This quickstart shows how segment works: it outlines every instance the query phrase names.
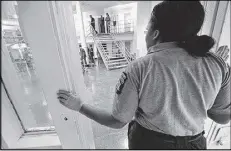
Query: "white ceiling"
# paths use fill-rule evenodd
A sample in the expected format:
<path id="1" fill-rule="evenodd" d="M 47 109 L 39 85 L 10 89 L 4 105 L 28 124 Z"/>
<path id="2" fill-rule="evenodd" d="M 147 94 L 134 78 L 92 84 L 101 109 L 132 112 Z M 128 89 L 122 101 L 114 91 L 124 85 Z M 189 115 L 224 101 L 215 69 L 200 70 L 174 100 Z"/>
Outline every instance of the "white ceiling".
<path id="1" fill-rule="evenodd" d="M 80 1 L 82 7 L 82 11 L 84 12 L 93 11 L 106 8 L 109 7 L 115 6 L 118 5 L 126 4 L 136 2 L 134 1 Z"/>

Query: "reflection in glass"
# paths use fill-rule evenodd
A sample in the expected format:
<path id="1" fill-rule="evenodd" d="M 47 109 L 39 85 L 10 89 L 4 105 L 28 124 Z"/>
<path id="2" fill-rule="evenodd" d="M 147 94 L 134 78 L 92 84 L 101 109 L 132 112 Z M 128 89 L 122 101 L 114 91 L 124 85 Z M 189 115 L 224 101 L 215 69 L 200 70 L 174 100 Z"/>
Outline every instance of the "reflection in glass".
<path id="1" fill-rule="evenodd" d="M 17 10 L 18 9 L 16 1 L 3 1 L 2 3 L 3 7 L 2 12 L 3 13 L 2 18 L 2 40 L 4 40 L 6 44 L 7 50 L 9 53 L 10 59 L 14 67 L 15 73 L 20 81 L 24 94 L 24 100 L 16 100 L 21 102 L 18 102 L 14 105 L 21 121 L 22 125 L 26 131 L 54 130 L 54 128 L 50 113 L 48 112 L 47 103 L 43 91 L 41 87 L 39 78 L 36 73 L 36 69 L 33 57 L 33 53 L 29 45 L 25 40 L 22 35 L 19 23 L 18 21 Z M 32 115 L 33 120 L 27 117 Z M 12 88 L 13 91 L 17 91 L 16 89 Z"/>

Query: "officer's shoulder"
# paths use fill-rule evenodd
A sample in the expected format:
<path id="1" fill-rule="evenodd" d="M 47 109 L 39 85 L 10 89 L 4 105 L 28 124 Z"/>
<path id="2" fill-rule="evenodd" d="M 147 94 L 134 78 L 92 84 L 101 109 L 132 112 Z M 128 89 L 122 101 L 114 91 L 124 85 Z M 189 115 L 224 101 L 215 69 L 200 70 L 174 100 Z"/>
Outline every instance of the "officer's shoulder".
<path id="1" fill-rule="evenodd" d="M 151 55 L 146 55 L 144 56 L 139 58 L 135 60 L 131 63 L 133 66 L 139 66 L 143 64 L 145 64 L 151 61 L 152 60 L 153 61 L 155 56 Z"/>
<path id="2" fill-rule="evenodd" d="M 130 63 L 129 64 L 127 67 L 127 70 L 140 71 L 140 69 L 144 68 L 145 66 L 146 65 L 147 65 L 150 60 L 151 59 L 153 59 L 148 55 L 138 58 Z"/>

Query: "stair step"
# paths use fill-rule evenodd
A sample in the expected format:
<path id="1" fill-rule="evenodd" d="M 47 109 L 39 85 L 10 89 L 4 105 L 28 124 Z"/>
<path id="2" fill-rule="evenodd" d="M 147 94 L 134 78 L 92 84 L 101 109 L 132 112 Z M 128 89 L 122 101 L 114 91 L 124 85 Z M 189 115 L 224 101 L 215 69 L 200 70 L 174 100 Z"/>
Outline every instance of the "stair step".
<path id="1" fill-rule="evenodd" d="M 113 55 L 115 56 L 111 55 L 107 57 L 110 59 L 114 59 L 123 58 L 125 57 L 122 55 Z"/>
<path id="2" fill-rule="evenodd" d="M 105 36 L 110 34 L 104 33 L 98 33 L 97 36 Z"/>
<path id="3" fill-rule="evenodd" d="M 99 42 L 110 42 L 115 40 L 112 39 L 99 39 L 95 41 Z"/>
<path id="4" fill-rule="evenodd" d="M 111 58 L 107 57 L 111 60 L 124 59 L 126 58 L 124 57 L 109 57 Z"/>
<path id="5" fill-rule="evenodd" d="M 112 39 L 114 38 L 108 37 L 98 37 L 98 39 Z"/>
<path id="6" fill-rule="evenodd" d="M 106 51 L 103 52 L 103 53 L 109 56 L 113 56 L 111 57 L 116 56 L 122 56 L 124 54 L 120 53 L 111 53 L 110 51 L 110 53 Z"/>
<path id="7" fill-rule="evenodd" d="M 119 65 L 121 66 L 109 67 L 109 70 L 117 69 L 127 67 L 127 65 Z"/>
<path id="8" fill-rule="evenodd" d="M 121 42 L 118 43 L 119 47 L 114 43 L 110 49 L 113 49 L 109 51 L 107 48 L 106 42 L 112 42 L 116 40 L 111 36 L 111 35 L 103 33 L 104 34 L 100 33 L 102 34 L 97 34 L 94 39 L 94 43 L 98 44 L 97 45 L 97 48 L 100 49 L 100 55 L 102 54 L 105 59 L 106 56 L 107 60 L 107 62 L 104 58 L 104 64 L 107 64 L 109 70 L 115 69 L 122 68 L 126 67 L 129 63 L 127 59 L 125 57 L 121 51 L 121 48 L 123 48 L 123 46 Z M 114 49 L 114 53 L 113 51 Z"/>
<path id="9" fill-rule="evenodd" d="M 118 59 L 116 60 L 112 60 L 106 61 L 111 64 L 112 63 L 118 62 L 123 63 L 128 61 L 125 59 Z"/>
<path id="10" fill-rule="evenodd" d="M 114 62 L 112 63 L 108 63 L 108 66 L 110 66 L 123 65 L 128 64 L 128 62 Z"/>
<path id="11" fill-rule="evenodd" d="M 120 52 L 114 52 L 104 51 L 105 53 L 114 55 L 118 54 L 117 55 L 123 54 Z"/>

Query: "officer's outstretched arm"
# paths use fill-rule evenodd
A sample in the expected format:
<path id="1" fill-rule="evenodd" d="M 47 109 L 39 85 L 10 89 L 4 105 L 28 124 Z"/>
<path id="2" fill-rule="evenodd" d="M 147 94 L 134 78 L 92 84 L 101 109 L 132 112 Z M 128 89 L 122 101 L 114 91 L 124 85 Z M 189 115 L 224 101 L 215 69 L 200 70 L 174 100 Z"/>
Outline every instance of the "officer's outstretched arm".
<path id="1" fill-rule="evenodd" d="M 130 68 L 127 68 L 122 74 L 116 86 L 115 95 L 113 105 L 112 112 L 108 112 L 104 110 L 96 108 L 93 106 L 87 104 L 83 104 L 82 108 L 81 106 L 80 112 L 89 118 L 101 124 L 109 127 L 118 129 L 124 127 L 127 123 L 131 121 L 135 114 L 136 110 L 138 106 L 138 93 L 137 89 L 138 85 L 137 81 L 134 77 L 130 71 Z"/>
<path id="2" fill-rule="evenodd" d="M 111 113 L 102 109 L 98 108 L 95 107 L 88 104 L 83 104 L 83 105 L 80 110 L 80 113 L 84 114 L 84 115 L 98 123 L 105 126 L 112 128 L 119 129 L 125 126 L 127 124 L 125 123 L 124 123 L 114 118 Z"/>
<path id="3" fill-rule="evenodd" d="M 212 119 L 214 121 L 220 124 L 227 124 L 230 120 L 231 115 L 230 114 L 231 107 L 230 94 L 230 73 L 231 75 L 230 66 L 229 69 L 227 72 L 225 77 L 221 88 L 218 94 L 212 107 L 207 111 L 208 115 L 208 117 Z"/>

